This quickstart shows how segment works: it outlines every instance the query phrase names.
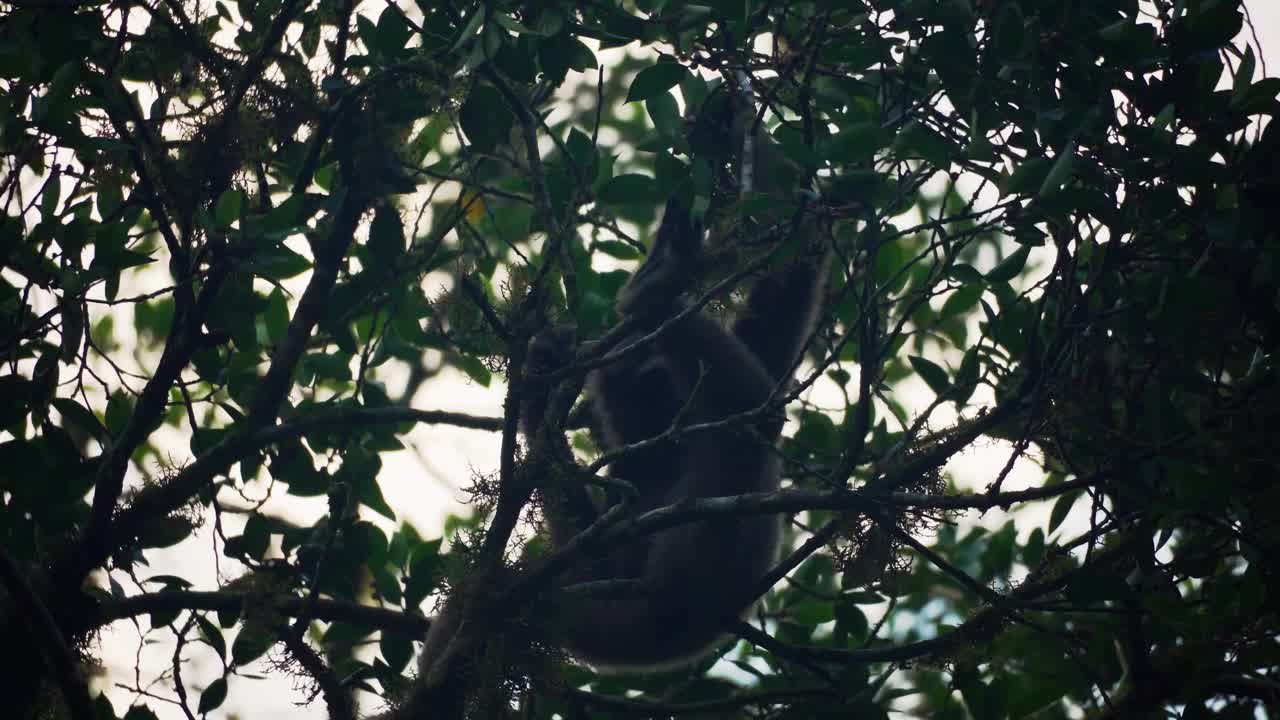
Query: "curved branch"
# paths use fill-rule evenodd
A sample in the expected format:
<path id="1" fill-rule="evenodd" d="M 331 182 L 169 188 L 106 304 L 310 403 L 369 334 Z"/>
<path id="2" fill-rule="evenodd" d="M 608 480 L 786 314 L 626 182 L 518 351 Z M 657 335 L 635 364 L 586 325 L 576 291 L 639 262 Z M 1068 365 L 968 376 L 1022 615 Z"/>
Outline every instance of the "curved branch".
<path id="1" fill-rule="evenodd" d="M 216 591 L 167 591 L 148 593 L 117 599 L 113 598 L 100 601 L 95 625 L 105 625 L 115 621 L 155 612 L 168 613 L 185 610 L 236 611 L 248 601 L 262 601 L 265 597 L 260 593 L 224 590 Z M 390 609 L 349 603 L 320 598 L 316 599 L 313 606 L 304 598 L 293 595 L 267 595 L 265 599 L 270 602 L 274 610 L 284 615 L 295 617 L 307 613 L 309 617 L 327 622 L 343 622 L 420 635 L 425 635 L 432 622 L 424 617 Z"/>
<path id="2" fill-rule="evenodd" d="M 853 490 L 824 490 L 794 489 L 683 501 L 649 511 L 617 525 L 592 546 L 592 551 L 602 551 L 633 538 L 677 526 L 718 516 L 800 512 L 808 510 L 868 511 L 889 506 L 909 510 L 960 510 L 967 509 L 986 510 L 996 507 L 1006 507 L 1025 502 L 1046 499 L 1094 486 L 1101 480 L 1098 475 L 1043 487 L 992 494 L 933 495 L 913 493 L 881 493 Z"/>
<path id="3" fill-rule="evenodd" d="M 778 653 L 776 648 L 768 648 L 776 654 L 793 659 L 806 658 L 810 660 L 846 664 L 878 662 L 903 662 L 926 657 L 946 655 L 964 646 L 979 646 L 987 642 L 1004 626 L 1007 615 L 1015 610 L 1027 607 L 1037 598 L 1060 590 L 1081 574 L 1126 558 L 1132 545 L 1130 541 L 1121 543 L 1096 554 L 1089 563 L 1052 577 L 1027 582 L 1005 596 L 1006 601 L 998 605 L 989 605 L 979 610 L 968 620 L 947 633 L 930 639 L 902 644 L 854 649 L 846 649 L 784 644 L 774 639 L 773 645 L 781 645 L 784 652 Z M 743 635 L 754 642 L 754 633 Z"/>
<path id="4" fill-rule="evenodd" d="M 578 563 L 583 557 L 601 554 L 635 539 L 677 526 L 721 516 L 799 512 L 809 510 L 857 511 L 865 513 L 876 513 L 886 506 L 909 510 L 938 509 L 988 509 L 1055 497 L 1099 483 L 1100 475 L 1043 487 L 1011 492 L 938 496 L 910 493 L 879 493 L 867 491 L 790 489 L 769 493 L 753 493 L 735 496 L 686 500 L 622 520 L 622 505 L 615 506 L 595 523 L 562 547 L 546 555 L 537 566 L 509 589 L 495 607 L 508 608 L 549 586 L 560 573 Z"/>

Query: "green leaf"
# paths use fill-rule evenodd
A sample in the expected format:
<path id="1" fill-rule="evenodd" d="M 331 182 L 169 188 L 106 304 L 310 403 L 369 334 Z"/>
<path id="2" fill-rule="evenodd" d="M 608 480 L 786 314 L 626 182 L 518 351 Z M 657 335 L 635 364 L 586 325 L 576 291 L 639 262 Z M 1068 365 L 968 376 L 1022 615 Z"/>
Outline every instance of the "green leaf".
<path id="1" fill-rule="evenodd" d="M 1256 65 L 1256 59 L 1252 46 L 1246 46 L 1244 56 L 1241 60 L 1234 76 L 1232 98 L 1233 104 L 1238 103 L 1245 95 L 1251 85 Z"/>
<path id="2" fill-rule="evenodd" d="M 1010 281 L 1020 273 L 1025 265 L 1030 252 L 1030 247 L 1022 246 L 1003 260 L 985 276 L 987 281 L 991 283 L 1001 283 Z"/>
<path id="3" fill-rule="evenodd" d="M 869 624 L 866 616 L 855 602 L 846 597 L 834 606 L 834 615 L 838 628 L 855 641 L 864 639 L 869 631 Z"/>
<path id="4" fill-rule="evenodd" d="M 514 120 L 512 113 L 498 90 L 489 85 L 477 84 L 472 89 L 460 112 L 460 122 L 463 130 L 474 149 L 479 152 L 489 152 L 508 139 Z"/>
<path id="5" fill-rule="evenodd" d="M 218 624 L 223 628 L 229 628 L 235 625 L 240 619 L 243 613 L 243 606 L 239 604 L 218 609 L 216 613 L 218 620 Z"/>
<path id="6" fill-rule="evenodd" d="M 690 72 L 683 76 L 679 82 L 681 92 L 687 108 L 693 110 L 699 109 L 710 93 L 708 83 L 695 73 Z"/>
<path id="7" fill-rule="evenodd" d="M 1023 564 L 1032 569 L 1037 568 L 1045 555 L 1045 532 L 1040 528 L 1034 528 L 1030 534 L 1024 546 L 1023 546 L 1021 555 Z"/>
<path id="8" fill-rule="evenodd" d="M 240 214 L 245 202 L 245 196 L 243 192 L 235 188 L 224 191 L 217 201 L 214 216 L 219 226 L 228 227 L 240 219 Z"/>
<path id="9" fill-rule="evenodd" d="M 72 60 L 61 65 L 50 80 L 48 90 L 32 107 L 32 118 L 37 124 L 50 127 L 69 122 L 74 118 L 76 110 L 74 99 L 74 93 L 81 83 L 81 64 L 79 60 Z M 55 58 L 47 58 L 55 62 Z"/>
<path id="10" fill-rule="evenodd" d="M 126 713 L 123 720 L 159 720 L 154 712 L 149 708 L 143 705 L 133 705 Z M 97 711 L 99 720 L 103 720 L 107 717 L 111 718 L 115 718 L 114 712 L 105 716 L 103 714 L 106 710 L 100 704 L 108 701 L 104 694 L 97 697 L 96 701 L 97 707 L 94 709 Z M 107 706 L 109 709 L 109 702 Z"/>
<path id="11" fill-rule="evenodd" d="M 992 34 L 991 50 L 995 57 L 1003 59 L 1011 59 L 1020 55 L 1026 41 L 1024 24 L 1025 20 L 1017 3 L 1001 3 L 999 7 L 1000 11 L 996 19 L 994 32 Z"/>
<path id="12" fill-rule="evenodd" d="M 1052 161 L 1046 157 L 1037 156 L 1027 160 L 1017 167 L 1009 178 L 1004 183 L 1002 189 L 1004 195 L 1029 193 L 1034 189 L 1038 190 L 1044 183 L 1045 179 L 1050 172 Z"/>
<path id="13" fill-rule="evenodd" d="M 522 24 L 506 13 L 494 13 L 493 18 L 499 26 L 517 35 L 532 34 L 537 35 L 541 33 Z"/>
<path id="14" fill-rule="evenodd" d="M 310 260 L 283 244 L 266 246 L 258 250 L 246 264 L 257 276 L 272 280 L 284 280 L 298 275 L 311 269 L 312 265 Z"/>
<path id="15" fill-rule="evenodd" d="M 286 235 L 297 230 L 305 218 L 310 216 L 314 211 L 307 212 L 307 198 L 299 193 L 290 196 L 266 213 L 262 221 L 264 231 L 270 234 Z"/>
<path id="16" fill-rule="evenodd" d="M 870 122 L 854 123 L 823 143 L 826 158 L 833 162 L 842 164 L 863 162 L 869 160 L 876 151 L 884 146 L 889 136 L 877 123 Z"/>
<path id="17" fill-rule="evenodd" d="M 332 353 L 317 352 L 305 355 L 301 363 L 301 369 L 316 379 L 334 380 L 345 383 L 353 378 L 350 366 L 351 355 L 340 351 Z"/>
<path id="18" fill-rule="evenodd" d="M 227 682 L 225 676 L 216 679 L 208 685 L 202 693 L 198 705 L 198 712 L 202 715 L 213 711 L 220 707 L 226 699 L 227 691 Z"/>
<path id="19" fill-rule="evenodd" d="M 894 142 L 895 146 L 914 152 L 935 168 L 944 169 L 949 167 L 951 158 L 954 153 L 954 149 L 951 143 L 941 135 L 920 123 L 914 121 L 907 124 L 898 134 Z"/>
<path id="20" fill-rule="evenodd" d="M 1038 191 L 1038 196 L 1042 198 L 1057 192 L 1071 178 L 1075 154 L 1075 143 L 1073 142 L 1061 151 L 1045 178 Z"/>
<path id="21" fill-rule="evenodd" d="M 196 428 L 192 434 L 191 440 L 189 444 L 192 454 L 198 457 L 203 455 L 213 448 L 219 443 L 226 438 L 230 430 L 226 428 Z"/>
<path id="22" fill-rule="evenodd" d="M 976 388 L 980 371 L 980 365 L 977 345 L 973 346 L 966 351 L 956 375 L 954 382 L 954 392 L 953 399 L 958 403 L 966 403 Z"/>
<path id="23" fill-rule="evenodd" d="M 481 362 L 478 358 L 468 355 L 459 355 L 454 360 L 454 364 L 474 381 L 483 387 L 488 387 L 491 381 L 491 373 Z"/>
<path id="24" fill-rule="evenodd" d="M 1242 113 L 1246 115 L 1260 114 L 1269 111 L 1280 92 L 1280 78 L 1274 77 L 1268 77 L 1259 80 L 1248 88 L 1235 107 Z"/>
<path id="25" fill-rule="evenodd" d="M 570 36 L 566 43 L 568 67 L 578 72 L 583 72 L 599 67 L 599 63 L 591 48 L 577 38 Z"/>
<path id="26" fill-rule="evenodd" d="M 831 418 L 826 414 L 814 412 L 802 412 L 800 416 L 801 424 L 794 437 L 795 444 L 805 450 L 813 453 L 822 454 L 837 450 L 841 442 L 841 437 Z"/>
<path id="27" fill-rule="evenodd" d="M 562 82 L 570 69 L 580 72 L 597 67 L 598 62 L 592 51 L 577 38 L 569 34 L 561 34 L 543 40 L 537 45 L 538 64 L 548 78 L 554 82 Z"/>
<path id="28" fill-rule="evenodd" d="M 175 515 L 149 518 L 143 525 L 138 538 L 139 545 L 144 548 L 162 548 L 171 547 L 185 540 L 191 535 L 193 528 L 190 521 L 183 517 Z"/>
<path id="29" fill-rule="evenodd" d="M 260 560 L 264 556 L 270 545 L 270 531 L 264 518 L 261 514 L 254 513 L 250 515 L 244 527 L 242 538 L 241 551 L 248 556 Z"/>
<path id="30" fill-rule="evenodd" d="M 373 40 L 373 49 L 380 54 L 389 58 L 395 58 L 405 55 L 405 45 L 412 35 L 412 29 L 405 21 L 402 12 L 396 8 L 388 6 L 384 9 L 379 18 Z M 368 38 L 363 38 L 367 43 Z"/>
<path id="31" fill-rule="evenodd" d="M 1006 577 L 1011 569 L 1014 558 L 1014 551 L 1016 543 L 1016 533 L 1014 523 L 1010 521 L 998 531 L 991 535 L 988 543 L 981 556 L 981 565 L 985 577 Z"/>
<path id="32" fill-rule="evenodd" d="M 438 539 L 417 545 L 413 550 L 404 594 L 406 607 L 415 607 L 434 590 L 441 576 L 443 563 L 439 550 L 442 542 Z"/>
<path id="33" fill-rule="evenodd" d="M 1080 496 L 1080 492 L 1071 492 L 1063 495 L 1056 500 L 1051 511 L 1048 526 L 1048 532 L 1053 533 L 1061 524 L 1066 518 L 1076 500 Z"/>
<path id="34" fill-rule="evenodd" d="M 952 278 L 966 284 L 984 284 L 984 277 L 974 268 L 969 264 L 958 263 L 951 266 L 946 274 Z"/>
<path id="35" fill-rule="evenodd" d="M 593 247 L 603 253 L 612 257 L 624 260 L 634 260 L 640 258 L 640 253 L 633 247 L 629 244 L 621 241 L 609 240 L 605 240 L 594 243 Z"/>
<path id="36" fill-rule="evenodd" d="M 145 579 L 144 583 L 158 585 L 165 590 L 183 590 L 192 588 L 192 583 L 188 580 L 179 576 L 164 574 L 160 574 L 151 576 Z"/>
<path id="37" fill-rule="evenodd" d="M 356 484 L 356 497 L 359 503 L 377 512 L 390 520 L 395 520 L 396 516 L 394 511 L 387 502 L 378 483 L 371 477 L 367 481 Z"/>
<path id="38" fill-rule="evenodd" d="M 247 621 L 243 624 L 232 645 L 232 662 L 238 666 L 243 666 L 265 654 L 275 643 L 277 639 L 277 633 L 263 621 L 255 621 L 253 615 L 249 615 Z"/>
<path id="39" fill-rule="evenodd" d="M 206 618 L 203 614 L 196 613 L 195 619 L 204 640 L 218 655 L 220 659 L 225 660 L 226 652 L 226 648 L 225 639 L 220 629 Z"/>
<path id="40" fill-rule="evenodd" d="M 155 258 L 147 254 L 111 245 L 99 243 L 95 246 L 97 251 L 89 267 L 99 277 L 107 277 L 109 273 L 115 273 L 121 270 L 154 262 Z"/>
<path id="41" fill-rule="evenodd" d="M 105 412 L 105 424 L 108 432 L 114 437 L 119 437 L 127 425 L 133 412 L 133 404 L 131 398 L 121 390 L 118 389 L 109 397 Z"/>
<path id="42" fill-rule="evenodd" d="M 281 289 L 276 286 L 267 298 L 267 304 L 263 317 L 268 336 L 272 344 L 277 345 L 281 344 L 287 335 L 287 331 L 290 320 L 287 301 Z"/>
<path id="43" fill-rule="evenodd" d="M 921 356 L 909 356 L 908 360 L 915 371 L 937 395 L 942 396 L 950 387 L 950 381 L 945 370 L 931 361 Z"/>
<path id="44" fill-rule="evenodd" d="M 602 185 L 597 195 L 597 202 L 608 205 L 639 204 L 654 204 L 660 199 L 659 189 L 653 178 L 637 174 L 625 174 L 613 177 Z"/>
<path id="45" fill-rule="evenodd" d="M 362 43 L 372 52 L 377 52 L 377 37 L 376 26 L 370 18 L 362 14 L 357 14 L 356 18 L 357 26 L 357 32 Z"/>
<path id="46" fill-rule="evenodd" d="M 63 322 L 60 339 L 60 356 L 63 362 L 72 363 L 78 356 L 84 334 L 85 315 L 81 304 L 73 298 L 64 297 L 61 306 Z"/>
<path id="47" fill-rule="evenodd" d="M 61 196 L 61 173 L 55 168 L 41 192 L 41 218 L 47 221 L 55 219 Z"/>
<path id="48" fill-rule="evenodd" d="M 950 294 L 941 308 L 940 313 L 943 317 L 955 316 L 966 312 L 976 307 L 985 289 L 985 284 L 965 284 Z"/>
<path id="49" fill-rule="evenodd" d="M 814 598 L 806 598 L 788 609 L 791 619 L 807 627 L 812 628 L 835 619 L 835 612 L 832 603 L 824 599 Z"/>
<path id="50" fill-rule="evenodd" d="M 683 130 L 683 124 L 675 98 L 668 91 L 656 94 L 645 100 L 646 109 L 657 131 L 665 137 L 674 139 L 681 137 Z"/>
<path id="51" fill-rule="evenodd" d="M 683 65 L 673 62 L 660 62 L 640 71 L 632 82 L 627 94 L 626 102 L 641 101 L 650 99 L 675 87 L 688 72 Z"/>
<path id="52" fill-rule="evenodd" d="M 597 151 L 590 136 L 573 127 L 569 132 L 565 142 L 565 147 L 569 156 L 588 180 L 594 180 L 598 162 Z"/>
<path id="53" fill-rule="evenodd" d="M 383 630 L 379 643 L 379 649 L 384 660 L 393 671 L 400 672 L 406 667 L 413 654 L 413 645 L 410 639 L 402 633 Z"/>
<path id="54" fill-rule="evenodd" d="M 551 5 L 543 8 L 537 19 L 536 25 L 533 27 L 533 31 L 544 36 L 552 36 L 560 34 L 565 26 L 565 18 L 563 10 Z"/>
<path id="55" fill-rule="evenodd" d="M 64 429 L 72 427 L 91 436 L 104 444 L 109 438 L 107 431 L 94 414 L 72 399 L 66 398 L 55 398 L 52 402 L 53 407 L 62 415 Z"/>
<path id="56" fill-rule="evenodd" d="M 371 568 L 375 594 L 388 603 L 395 605 L 401 604 L 403 597 L 403 589 L 398 578 L 385 567 Z"/>
<path id="57" fill-rule="evenodd" d="M 689 165 L 678 159 L 669 152 L 663 151 L 656 154 L 654 163 L 655 181 L 659 187 L 665 190 L 664 197 L 668 197 L 682 190 L 685 182 L 690 178 L 690 169 Z"/>

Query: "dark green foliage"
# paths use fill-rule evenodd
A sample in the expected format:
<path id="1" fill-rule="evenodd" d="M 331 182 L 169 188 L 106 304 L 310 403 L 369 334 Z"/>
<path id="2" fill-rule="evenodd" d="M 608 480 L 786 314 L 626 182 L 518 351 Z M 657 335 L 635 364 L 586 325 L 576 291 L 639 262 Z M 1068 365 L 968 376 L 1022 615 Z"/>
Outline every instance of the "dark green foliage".
<path id="1" fill-rule="evenodd" d="M 399 699 L 437 591 L 471 599 L 471 644 L 445 689 L 453 714 L 583 717 L 885 718 L 891 710 L 932 718 L 1260 717 L 1276 708 L 1280 455 L 1280 274 L 1278 78 L 1264 78 L 1237 0 L 726 2 L 399 3 L 385 8 L 301 0 L 13 4 L 0 9 L 0 550 L 20 573 L 0 586 L 0 690 L 6 717 L 147 718 L 170 696 L 196 714 L 252 707 L 237 697 L 266 655 L 315 680 L 331 718 L 351 718 L 351 697 Z M 542 603 L 555 601 L 543 537 L 512 553 L 511 534 L 540 483 L 582 481 L 552 442 L 474 460 L 476 515 L 447 524 L 452 545 L 421 537 L 383 495 L 384 457 L 417 422 L 510 433 L 510 422 L 410 406 L 448 367 L 479 385 L 520 377 L 527 338 L 549 322 L 575 321 L 580 340 L 615 341 L 613 299 L 650 238 L 658 206 L 677 193 L 705 217 L 711 240 L 704 289 L 799 251 L 785 240 L 804 212 L 822 214 L 838 251 L 822 325 L 798 377 L 820 389 L 792 400 L 782 500 L 796 545 L 820 537 L 759 608 L 770 640 L 726 646 L 722 664 L 636 677 L 599 677 L 548 650 Z M 221 669 L 178 692 L 172 679 L 89 701 L 69 668 L 103 624 L 133 619 Z M 774 151 L 814 176 L 814 198 L 770 196 L 774 177 L 737 196 L 721 76 L 749 67 Z M 194 553 L 213 547 L 244 575 L 213 593 L 192 592 L 211 579 L 151 573 L 155 550 L 186 541 Z M 290 496 L 328 507 L 301 527 L 272 502 Z M 48 623 L 19 612 L 28 595 L 47 609 Z M 995 461 L 965 465 L 982 448 L 997 450 Z M 591 460 L 590 439 L 576 432 L 572 446 Z M 513 408 L 532 381 L 509 383 Z M 735 306 L 737 284 L 710 305 Z M 972 522 L 994 506 L 1016 514 Z"/>

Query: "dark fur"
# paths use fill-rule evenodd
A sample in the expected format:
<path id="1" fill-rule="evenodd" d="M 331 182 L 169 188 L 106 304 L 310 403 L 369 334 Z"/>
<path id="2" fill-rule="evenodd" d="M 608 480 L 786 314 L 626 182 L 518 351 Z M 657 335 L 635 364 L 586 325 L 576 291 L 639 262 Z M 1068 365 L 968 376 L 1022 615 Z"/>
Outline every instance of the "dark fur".
<path id="1" fill-rule="evenodd" d="M 688 663 L 714 646 L 731 619 L 748 611 L 754 603 L 753 588 L 776 560 L 780 531 L 778 517 L 759 515 L 683 525 L 648 536 L 575 573 L 571 581 L 633 579 L 639 589 L 608 594 L 572 604 L 562 619 L 563 645 L 578 658 L 602 670 L 656 669 Z M 785 383 L 813 327 L 829 256 L 821 252 L 800 259 L 755 283 L 743 312 L 730 330 L 705 312 L 695 312 L 674 326 L 646 351 L 593 372 L 587 381 L 599 446 L 606 452 L 659 434 L 667 429 L 696 388 L 687 422 L 715 421 L 762 406 L 780 383 Z M 783 423 L 776 416 L 757 423 L 753 434 L 739 429 L 696 433 L 677 445 L 667 445 L 628 455 L 611 466 L 611 475 L 626 481 L 638 490 L 637 513 L 685 500 L 777 490 L 780 469 L 774 448 Z M 681 307 L 674 300 L 681 276 L 699 251 L 702 230 L 675 200 L 669 202 L 650 260 L 620 295 L 619 308 L 651 318 L 651 325 L 674 314 Z M 596 520 L 598 511 L 585 497 L 569 493 L 547 513 L 554 541 L 561 542 Z M 547 364 L 549 355 L 564 354 L 555 334 L 539 336 L 531 345 L 531 364 Z M 526 425 L 542 420 L 527 416 Z"/>

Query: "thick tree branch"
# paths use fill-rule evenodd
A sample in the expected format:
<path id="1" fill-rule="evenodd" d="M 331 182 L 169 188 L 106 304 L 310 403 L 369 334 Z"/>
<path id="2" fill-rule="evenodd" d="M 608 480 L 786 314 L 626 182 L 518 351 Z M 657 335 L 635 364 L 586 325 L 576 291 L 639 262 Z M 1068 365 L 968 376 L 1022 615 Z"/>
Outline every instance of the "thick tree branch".
<path id="1" fill-rule="evenodd" d="M 286 631 L 281 637 L 287 649 L 319 687 L 329 713 L 329 720 L 355 720 L 355 712 L 352 693 L 345 688 L 317 652 L 302 637 Z"/>
<path id="2" fill-rule="evenodd" d="M 887 507 L 903 510 L 984 510 L 1054 497 L 1070 492 L 1095 486 L 1099 481 L 1095 476 L 1038 488 L 994 494 L 933 495 L 910 493 L 875 493 L 853 490 L 829 490 L 791 489 L 768 493 L 752 493 L 735 496 L 689 500 L 650 511 L 617 525 L 612 531 L 603 534 L 593 551 L 601 551 L 637 536 L 645 535 L 679 525 L 720 516 L 778 513 L 793 513 L 808 510 L 849 510 L 866 511 Z"/>
<path id="3" fill-rule="evenodd" d="M 57 622 L 26 580 L 23 572 L 4 548 L 0 546 L 0 579 L 9 597 L 26 620 L 26 626 L 36 642 L 36 649 L 50 669 L 73 720 L 95 720 L 96 716 L 89 695 L 87 686 L 79 672 L 77 662 L 72 653 Z M 9 647 L 6 652 L 17 652 L 17 648 Z"/>
<path id="4" fill-rule="evenodd" d="M 551 585 L 559 574 L 584 561 L 585 557 L 600 555 L 641 537 L 684 524 L 703 521 L 716 517 L 754 514 L 795 513 L 810 510 L 856 511 L 864 513 L 876 513 L 887 507 L 902 511 L 938 509 L 956 510 L 1007 507 L 1024 502 L 1054 497 L 1097 484 L 1098 478 L 1085 478 L 1045 487 L 994 494 L 966 494 L 946 496 L 906 493 L 873 493 L 868 491 L 791 489 L 768 493 L 754 493 L 735 496 L 689 500 L 663 507 L 626 519 L 621 505 L 615 507 L 570 542 L 548 554 L 533 570 L 518 581 L 506 594 L 499 608 L 524 601 Z M 811 546 L 807 544 L 789 558 L 788 562 L 799 562 Z"/>

